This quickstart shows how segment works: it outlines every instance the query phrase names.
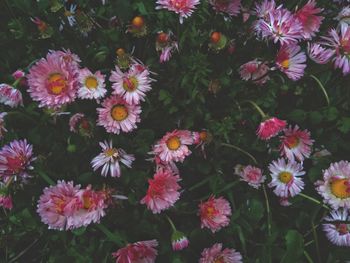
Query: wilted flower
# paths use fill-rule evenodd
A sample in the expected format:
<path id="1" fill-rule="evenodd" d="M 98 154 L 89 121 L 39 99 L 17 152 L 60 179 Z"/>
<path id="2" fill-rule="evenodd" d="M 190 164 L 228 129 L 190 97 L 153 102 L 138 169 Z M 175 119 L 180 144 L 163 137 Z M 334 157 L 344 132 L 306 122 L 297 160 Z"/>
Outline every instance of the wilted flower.
<path id="1" fill-rule="evenodd" d="M 240 75 L 242 79 L 248 81 L 252 81 L 256 84 L 258 85 L 262 85 L 266 83 L 270 78 L 269 79 L 268 73 L 270 69 L 268 65 L 264 62 L 259 61 L 256 59 L 251 61 L 250 61 L 240 66 L 239 71 Z"/>
<path id="2" fill-rule="evenodd" d="M 129 244 L 125 247 L 120 249 L 116 252 L 111 255 L 115 258 L 116 258 L 116 263 L 154 263 L 158 253 L 157 252 L 156 247 L 158 246 L 158 242 L 155 240 L 149 240 L 145 241 L 140 241 L 135 243 Z"/>
<path id="3" fill-rule="evenodd" d="M 172 32 L 167 33 L 161 32 L 159 32 L 157 37 L 156 44 L 156 50 L 161 53 L 160 56 L 160 63 L 166 62 L 170 60 L 171 57 L 173 52 L 176 50 L 178 50 L 178 43 L 174 39 Z"/>
<path id="4" fill-rule="evenodd" d="M 0 207 L 4 207 L 3 208 L 11 210 L 13 208 L 13 204 L 12 197 L 9 195 L 4 195 L 0 193 Z"/>
<path id="5" fill-rule="evenodd" d="M 242 263 L 242 258 L 241 254 L 234 249 L 224 248 L 226 249 L 222 250 L 222 244 L 220 243 L 215 243 L 211 248 L 207 248 L 202 251 L 201 256 L 199 263 Z"/>
<path id="6" fill-rule="evenodd" d="M 200 0 L 157 0 L 156 5 L 157 3 L 156 9 L 166 9 L 170 11 L 172 11 L 178 14 L 179 14 L 180 25 L 181 24 L 183 23 L 183 19 L 191 16 L 194 11 L 196 7 L 200 2 Z"/>
<path id="7" fill-rule="evenodd" d="M 241 5 L 241 0 L 209 0 L 209 2 L 212 6 L 215 11 L 218 12 L 224 13 L 230 16 L 237 16 L 239 13 Z"/>
<path id="8" fill-rule="evenodd" d="M 80 133 L 80 135 L 88 137 L 92 137 L 93 135 L 93 124 L 86 118 L 84 114 L 80 113 L 76 113 L 71 117 L 69 121 L 70 131 L 76 133 Z"/>

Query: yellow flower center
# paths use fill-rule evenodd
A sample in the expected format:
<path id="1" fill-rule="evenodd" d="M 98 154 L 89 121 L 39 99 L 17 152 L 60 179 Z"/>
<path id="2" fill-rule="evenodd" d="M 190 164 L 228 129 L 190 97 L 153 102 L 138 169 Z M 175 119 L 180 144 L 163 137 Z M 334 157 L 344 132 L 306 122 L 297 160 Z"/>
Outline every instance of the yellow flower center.
<path id="1" fill-rule="evenodd" d="M 130 77 L 128 78 L 124 78 L 123 81 L 123 86 L 124 90 L 128 91 L 129 92 L 135 91 L 138 86 L 138 80 L 134 77 Z"/>
<path id="2" fill-rule="evenodd" d="M 215 259 L 213 263 L 225 263 L 223 256 L 219 256 L 219 257 Z"/>
<path id="3" fill-rule="evenodd" d="M 285 59 L 287 60 L 282 61 L 281 66 L 284 68 L 289 68 L 290 62 L 289 64 L 289 59 Z"/>
<path id="4" fill-rule="evenodd" d="M 55 73 L 50 75 L 47 81 L 48 85 L 47 86 L 48 90 L 51 94 L 58 95 L 65 91 L 66 89 L 66 81 L 64 77 L 59 73 Z"/>
<path id="5" fill-rule="evenodd" d="M 91 198 L 88 196 L 84 196 L 83 194 L 83 205 L 84 209 L 88 209 L 90 208 L 92 204 L 91 202 Z"/>
<path id="6" fill-rule="evenodd" d="M 96 77 L 92 76 L 90 76 L 86 78 L 85 82 L 85 86 L 89 89 L 96 89 L 98 85 L 98 81 L 97 81 Z"/>
<path id="7" fill-rule="evenodd" d="M 284 171 L 280 173 L 279 174 L 279 180 L 284 183 L 287 184 L 292 180 L 293 176 L 290 172 Z"/>
<path id="8" fill-rule="evenodd" d="M 348 179 L 336 179 L 331 182 L 331 190 L 332 194 L 336 196 L 338 198 L 344 199 L 345 198 L 349 198 L 350 196 L 350 190 L 349 183 Z"/>
<path id="9" fill-rule="evenodd" d="M 106 156 L 110 157 L 114 155 L 117 151 L 117 150 L 113 148 L 110 148 L 104 151 L 104 152 Z"/>
<path id="10" fill-rule="evenodd" d="M 168 139 L 166 143 L 168 148 L 171 150 L 175 151 L 175 150 L 179 149 L 181 145 L 181 141 L 180 140 L 177 136 L 173 136 Z"/>
<path id="11" fill-rule="evenodd" d="M 294 136 L 291 136 L 287 137 L 286 143 L 287 145 L 290 149 L 297 147 L 299 145 L 300 139 L 298 137 Z"/>
<path id="12" fill-rule="evenodd" d="M 207 213 L 207 217 L 212 217 L 214 215 L 215 209 L 212 207 L 208 207 L 206 213 Z"/>
<path id="13" fill-rule="evenodd" d="M 112 118 L 117 121 L 121 121 L 125 120 L 128 116 L 128 112 L 127 108 L 123 105 L 115 105 L 112 109 L 111 114 Z"/>

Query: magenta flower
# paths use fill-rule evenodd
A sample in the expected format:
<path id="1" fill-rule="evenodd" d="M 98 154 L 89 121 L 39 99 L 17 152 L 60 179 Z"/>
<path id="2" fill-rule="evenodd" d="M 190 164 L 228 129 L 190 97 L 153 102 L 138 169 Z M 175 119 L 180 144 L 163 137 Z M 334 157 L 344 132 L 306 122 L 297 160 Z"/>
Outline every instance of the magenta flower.
<path id="1" fill-rule="evenodd" d="M 172 11 L 178 14 L 179 14 L 180 25 L 181 24 L 183 23 L 183 19 L 186 18 L 190 17 L 194 11 L 196 7 L 200 2 L 200 0 L 157 0 L 156 5 L 157 3 L 156 9 L 166 9 L 170 11 Z"/>
<path id="2" fill-rule="evenodd" d="M 23 106 L 23 101 L 21 92 L 17 89 L 7 84 L 3 84 L 0 84 L 0 103 L 2 103 L 11 107 L 12 108 L 18 107 L 19 105 Z"/>
<path id="3" fill-rule="evenodd" d="M 313 44 L 308 43 L 308 47 L 307 48 L 310 59 L 319 64 L 324 64 L 328 63 L 333 56 L 334 56 L 335 52 L 334 50 L 322 47 L 321 44 L 317 43 L 311 43 Z"/>
<path id="4" fill-rule="evenodd" d="M 140 241 L 135 243 L 129 244 L 125 247 L 120 249 L 116 252 L 111 255 L 115 258 L 116 258 L 116 263 L 154 263 L 158 253 L 157 252 L 156 247 L 158 246 L 158 242 L 155 240 L 149 240 L 145 241 Z"/>
<path id="5" fill-rule="evenodd" d="M 299 79 L 304 75 L 304 71 L 306 67 L 306 56 L 304 52 L 300 52 L 300 47 L 296 45 L 283 45 L 278 52 L 275 61 L 278 68 L 281 71 L 287 75 L 287 77 L 295 81 Z"/>
<path id="6" fill-rule="evenodd" d="M 177 231 L 174 231 L 171 238 L 172 240 L 172 247 L 173 251 L 179 251 L 184 249 L 188 247 L 189 245 L 189 241 L 185 235 L 185 234 L 181 232 L 176 230 Z"/>
<path id="7" fill-rule="evenodd" d="M 261 169 L 250 165 L 244 167 L 240 173 L 239 172 L 239 176 L 242 178 L 239 180 L 247 182 L 249 185 L 257 189 L 263 184 L 266 178 L 267 177 L 263 176 Z"/>
<path id="8" fill-rule="evenodd" d="M 202 251 L 201 256 L 199 263 L 242 263 L 242 258 L 241 254 L 234 249 L 232 249 L 226 248 L 222 250 L 222 244 L 220 243 L 215 243 L 211 248 L 207 248 Z"/>
<path id="9" fill-rule="evenodd" d="M 286 121 L 278 119 L 279 118 L 273 117 L 272 117 L 260 123 L 257 132 L 258 137 L 263 140 L 268 140 L 273 137 L 274 137 L 285 128 L 287 124 Z"/>
<path id="10" fill-rule="evenodd" d="M 209 2 L 212 6 L 215 11 L 218 12 L 227 14 L 230 16 L 236 16 L 239 14 L 241 5 L 241 0 L 209 0 Z"/>
<path id="11" fill-rule="evenodd" d="M 268 65 L 264 62 L 259 61 L 256 59 L 243 64 L 239 69 L 239 72 L 242 79 L 248 81 L 248 80 L 252 81 L 256 84 L 258 85 L 262 85 L 266 83 L 270 78 L 269 79 L 268 73 L 270 69 Z"/>
<path id="12" fill-rule="evenodd" d="M 9 195 L 4 195 L 0 194 L 0 207 L 4 207 L 3 208 L 11 210 L 13 207 L 13 201 L 11 196 Z"/>

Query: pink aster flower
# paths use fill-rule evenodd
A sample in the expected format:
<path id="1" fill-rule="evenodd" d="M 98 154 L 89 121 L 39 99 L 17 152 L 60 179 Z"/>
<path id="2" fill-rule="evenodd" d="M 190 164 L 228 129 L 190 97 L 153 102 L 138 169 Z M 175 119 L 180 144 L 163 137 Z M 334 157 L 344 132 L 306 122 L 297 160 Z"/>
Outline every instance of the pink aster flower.
<path id="1" fill-rule="evenodd" d="M 196 7 L 200 2 L 200 0 L 157 0 L 156 5 L 157 3 L 156 9 L 166 9 L 170 11 L 172 11 L 178 14 L 179 14 L 180 25 L 181 24 L 183 23 L 183 19 L 186 18 L 190 17 L 194 11 Z"/>
<path id="2" fill-rule="evenodd" d="M 172 242 L 172 247 L 173 251 L 179 251 L 184 249 L 188 247 L 189 245 L 189 241 L 185 235 L 185 234 L 181 232 L 176 230 L 177 231 L 174 231 L 171 238 Z"/>
<path id="3" fill-rule="evenodd" d="M 349 225 L 350 218 L 349 213 L 347 209 L 342 209 L 344 210 L 337 210 L 331 211 L 329 215 L 326 217 L 324 219 L 323 229 L 329 241 L 333 243 L 334 245 L 341 246 L 350 247 L 350 223 Z"/>
<path id="4" fill-rule="evenodd" d="M 341 208 L 350 209 L 350 163 L 347 161 L 339 161 L 341 162 L 332 163 L 329 168 L 323 171 L 323 180 L 315 183 L 317 192 L 323 197 L 325 203 L 331 205 L 333 209 L 337 209 Z"/>
<path id="5" fill-rule="evenodd" d="M 183 162 L 186 156 L 190 155 L 191 151 L 189 150 L 188 145 L 192 145 L 194 143 L 193 141 L 192 132 L 185 130 L 176 130 L 167 133 L 153 146 L 153 153 L 158 156 L 162 161 L 167 162 L 173 161 L 178 162 L 178 161 Z"/>
<path id="6" fill-rule="evenodd" d="M 81 60 L 78 55 L 77 55 L 73 53 L 68 49 L 62 49 L 64 50 L 53 51 L 55 50 L 50 50 L 50 53 L 55 55 L 59 57 L 61 61 L 69 67 L 71 67 L 77 70 L 81 69 L 79 64 L 81 61 Z"/>
<path id="7" fill-rule="evenodd" d="M 215 198 L 212 196 L 205 202 L 201 202 L 199 205 L 199 214 L 201 222 L 201 228 L 205 227 L 210 229 L 214 233 L 224 227 L 228 226 L 230 222 L 231 208 L 229 202 L 225 199 L 223 197 Z"/>
<path id="8" fill-rule="evenodd" d="M 4 135 L 7 131 L 7 129 L 5 127 L 5 122 L 4 118 L 7 114 L 6 112 L 2 112 L 1 114 L 0 112 L 0 138 L 1 140 L 4 136 Z"/>
<path id="9" fill-rule="evenodd" d="M 302 34 L 305 40 L 306 39 L 310 39 L 315 36 L 315 33 L 319 31 L 320 26 L 324 18 L 325 17 L 319 16 L 317 15 L 323 11 L 323 9 L 321 8 L 316 8 L 316 4 L 315 0 L 309 0 L 304 6 L 295 13 L 295 18 L 301 23 L 302 27 Z"/>
<path id="10" fill-rule="evenodd" d="M 343 75 L 346 75 L 350 73 L 350 60 L 349 56 L 350 50 L 350 28 L 348 24 L 347 24 L 342 23 L 340 27 L 340 32 L 338 33 L 335 29 L 331 29 L 329 32 L 329 37 L 323 37 L 324 41 L 323 44 L 327 46 L 328 46 L 335 51 L 335 56 L 333 59 L 335 68 L 337 68 L 342 69 Z"/>
<path id="11" fill-rule="evenodd" d="M 33 157 L 33 146 L 27 143 L 26 139 L 23 140 L 14 140 L 9 144 L 4 146 L 0 151 L 0 179 L 6 183 L 13 176 L 15 180 L 20 179 L 24 180 L 29 177 L 28 170 L 32 170 L 31 162 L 37 159 Z"/>
<path id="12" fill-rule="evenodd" d="M 116 252 L 111 255 L 115 258 L 116 258 L 116 263 L 154 263 L 158 253 L 157 252 L 156 247 L 158 246 L 158 242 L 155 240 L 149 240 L 145 241 L 140 241 L 135 243 L 129 244 L 125 247 L 120 249 Z"/>
<path id="13" fill-rule="evenodd" d="M 78 97 L 82 99 L 99 99 L 104 97 L 107 91 L 105 88 L 105 76 L 99 71 L 98 71 L 93 74 L 89 69 L 85 68 L 79 71 L 79 79 L 80 87 L 78 91 Z"/>
<path id="14" fill-rule="evenodd" d="M 281 6 L 280 6 L 276 8 L 276 4 L 274 0 L 265 0 L 259 3 L 260 2 L 257 2 L 255 3 L 255 7 L 253 11 L 253 14 L 262 19 L 267 20 L 269 19 L 269 14 L 270 12 L 274 12 L 277 9 L 283 7 Z"/>
<path id="15" fill-rule="evenodd" d="M 160 156 L 155 155 L 154 157 L 150 159 L 150 160 L 155 162 L 156 168 L 156 170 L 163 169 L 171 171 L 175 174 L 179 174 L 179 171 L 176 165 L 173 161 L 166 162 L 161 160 L 159 157 Z M 153 154 L 153 152 L 149 153 L 152 154 Z"/>
<path id="16" fill-rule="evenodd" d="M 18 107 L 19 105 L 23 106 L 23 101 L 21 92 L 17 89 L 16 89 L 9 85 L 2 83 L 4 84 L 0 84 L 0 103 L 2 103 L 11 107 L 12 108 Z"/>
<path id="17" fill-rule="evenodd" d="M 102 176 L 107 176 L 109 172 L 112 177 L 121 177 L 121 168 L 119 162 L 123 163 L 127 167 L 131 168 L 132 163 L 135 159 L 134 155 L 128 154 L 122 149 L 113 147 L 112 141 L 109 142 L 105 141 L 99 143 L 103 151 L 91 161 L 92 167 L 95 171 L 103 166 L 101 173 Z"/>
<path id="18" fill-rule="evenodd" d="M 3 208 L 11 210 L 13 208 L 13 204 L 12 197 L 9 195 L 4 195 L 0 194 L 0 207 L 4 207 Z"/>
<path id="19" fill-rule="evenodd" d="M 105 127 L 106 131 L 110 133 L 119 134 L 121 130 L 122 132 L 130 132 L 138 127 L 137 126 L 136 123 L 140 122 L 141 107 L 138 105 L 132 105 L 128 103 L 122 98 L 113 94 L 112 96 L 105 99 L 102 103 L 102 108 L 97 108 L 98 116 L 98 120 L 97 125 Z"/>
<path id="20" fill-rule="evenodd" d="M 309 158 L 311 153 L 311 148 L 314 141 L 310 137 L 310 132 L 306 130 L 300 130 L 296 124 L 294 128 L 290 126 L 284 130 L 284 134 L 281 138 L 281 144 L 280 149 L 282 156 L 286 156 L 290 160 L 294 160 L 294 156 L 298 160 L 302 162 L 305 158 Z"/>
<path id="21" fill-rule="evenodd" d="M 272 181 L 267 185 L 271 188 L 275 187 L 274 192 L 276 195 L 282 198 L 286 198 L 293 197 L 300 193 L 304 187 L 304 183 L 300 177 L 306 173 L 301 169 L 303 169 L 302 165 L 296 162 L 287 160 L 287 162 L 281 158 L 276 161 L 274 161 L 269 165 L 269 169 L 271 173 Z"/>
<path id="22" fill-rule="evenodd" d="M 268 140 L 273 137 L 274 137 L 286 127 L 287 123 L 286 121 L 278 119 L 279 118 L 273 117 L 272 117 L 260 123 L 260 124 L 257 130 L 257 134 L 260 139 L 264 140 Z"/>
<path id="23" fill-rule="evenodd" d="M 211 248 L 207 248 L 202 251 L 201 256 L 199 263 L 242 263 L 242 258 L 241 254 L 234 249 L 224 248 L 226 249 L 222 250 L 222 244 L 220 243 L 215 243 Z"/>
<path id="24" fill-rule="evenodd" d="M 259 61 L 256 59 L 243 64 L 239 69 L 239 72 L 242 79 L 248 81 L 248 80 L 252 81 L 256 84 L 258 85 L 262 85 L 266 83 L 270 78 L 269 79 L 268 73 L 270 69 L 268 65 L 264 62 Z"/>
<path id="25" fill-rule="evenodd" d="M 335 53 L 335 51 L 334 50 L 322 47 L 321 44 L 317 43 L 311 43 L 313 44 L 308 43 L 308 47 L 307 48 L 310 59 L 319 64 L 324 64 L 328 63 Z"/>
<path id="26" fill-rule="evenodd" d="M 178 199 L 180 195 L 179 191 L 181 188 L 177 181 L 181 180 L 178 175 L 174 175 L 171 171 L 165 170 L 157 170 L 153 178 L 148 180 L 149 185 L 146 196 L 139 202 L 142 204 L 146 204 L 148 209 L 152 211 L 154 214 L 159 213 L 163 210 L 167 209 L 173 206 Z"/>
<path id="27" fill-rule="evenodd" d="M 78 87 L 78 70 L 73 55 L 67 55 L 62 51 L 53 51 L 47 54 L 46 59 L 44 57 L 33 66 L 31 68 L 27 77 L 29 87 L 28 91 L 33 100 L 39 102 L 39 107 L 58 108 L 65 104 L 73 102 L 75 100 Z"/>
<path id="28" fill-rule="evenodd" d="M 282 45 L 285 44 L 291 44 L 296 43 L 303 37 L 301 33 L 303 29 L 301 23 L 295 19 L 294 15 L 289 11 L 283 8 L 279 8 L 268 12 L 268 17 L 264 20 L 262 19 L 257 22 L 255 26 L 255 30 L 260 33 L 263 38 L 271 38 L 275 44 L 278 42 Z"/>
<path id="29" fill-rule="evenodd" d="M 151 85 L 150 87 L 151 80 L 149 76 L 149 70 L 140 70 L 140 66 L 131 66 L 127 72 L 122 72 L 118 66 L 116 66 L 114 71 L 111 72 L 110 82 L 112 82 L 113 94 L 120 96 L 129 104 L 138 104 L 142 101 L 144 101 L 145 93 L 151 90 Z"/>
<path id="30" fill-rule="evenodd" d="M 241 5 L 241 0 L 209 0 L 209 2 L 212 6 L 215 11 L 228 14 L 230 16 L 236 16 L 239 14 Z"/>
<path id="31" fill-rule="evenodd" d="M 247 182 L 249 185 L 257 189 L 258 189 L 265 180 L 266 178 L 267 177 L 263 176 L 261 169 L 250 165 L 247 166 L 243 168 L 243 169 L 239 174 L 241 178 L 240 180 L 243 181 Z"/>
<path id="32" fill-rule="evenodd" d="M 283 45 L 279 50 L 276 57 L 276 64 L 279 70 L 286 74 L 288 78 L 289 78 L 295 81 L 296 80 L 300 79 L 304 74 L 304 70 L 306 67 L 306 56 L 304 52 L 300 52 L 300 46 L 294 45 Z"/>

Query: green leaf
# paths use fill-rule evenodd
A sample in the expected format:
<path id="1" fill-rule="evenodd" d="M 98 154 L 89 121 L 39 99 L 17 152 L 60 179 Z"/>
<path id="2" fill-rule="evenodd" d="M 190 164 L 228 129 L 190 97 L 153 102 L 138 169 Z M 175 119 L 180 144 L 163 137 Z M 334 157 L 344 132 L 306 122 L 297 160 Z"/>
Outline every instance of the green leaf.
<path id="1" fill-rule="evenodd" d="M 350 117 L 344 117 L 339 121 L 337 122 L 337 126 L 338 130 L 339 130 L 343 133 L 348 133 L 350 130 Z"/>
<path id="2" fill-rule="evenodd" d="M 302 262 L 301 260 L 300 262 L 302 255 L 303 257 L 304 246 L 304 242 L 303 237 L 298 231 L 294 230 L 289 230 L 285 236 L 287 250 L 282 259 L 281 263 L 293 263 Z"/>

